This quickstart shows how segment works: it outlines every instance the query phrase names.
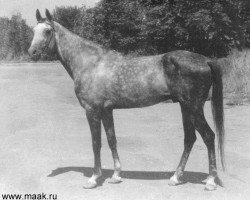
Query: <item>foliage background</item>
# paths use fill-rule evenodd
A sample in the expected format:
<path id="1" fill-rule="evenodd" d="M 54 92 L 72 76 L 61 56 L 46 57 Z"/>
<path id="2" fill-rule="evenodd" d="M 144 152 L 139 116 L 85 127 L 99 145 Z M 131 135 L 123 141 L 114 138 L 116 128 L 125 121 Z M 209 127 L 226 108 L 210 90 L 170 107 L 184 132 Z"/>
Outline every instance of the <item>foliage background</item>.
<path id="1" fill-rule="evenodd" d="M 17 15 L 12 15 L 11 19 L 5 18 L 0 18 L 0 60 L 14 60 L 18 59 L 21 60 L 27 58 L 27 51 L 29 47 L 31 39 L 32 39 L 32 32 L 31 28 L 27 25 L 25 20 L 23 19 L 22 18 L 20 14 L 15 14 Z"/>

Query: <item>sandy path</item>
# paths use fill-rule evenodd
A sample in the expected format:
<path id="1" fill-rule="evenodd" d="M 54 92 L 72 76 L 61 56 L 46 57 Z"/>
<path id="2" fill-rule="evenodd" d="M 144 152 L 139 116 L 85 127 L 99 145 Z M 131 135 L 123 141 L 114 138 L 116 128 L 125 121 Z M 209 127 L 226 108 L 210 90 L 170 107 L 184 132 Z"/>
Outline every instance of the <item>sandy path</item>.
<path id="1" fill-rule="evenodd" d="M 111 175 L 113 166 L 111 155 L 104 133 L 103 135 L 102 162 L 104 170 L 104 178 L 101 186 L 93 190 L 84 190 L 82 186 L 84 181 L 91 175 L 91 169 L 93 162 L 90 133 L 83 109 L 79 105 L 73 91 L 73 84 L 60 64 L 16 64 L 14 65 L 0 65 L 0 164 L 0 194 L 9 193 L 48 193 L 57 194 L 57 199 L 62 200 L 97 199 L 129 199 L 133 200 L 142 199 L 248 199 L 250 189 L 248 181 L 250 177 L 250 106 L 242 106 L 225 109 L 226 121 L 226 150 L 228 171 L 225 175 L 219 170 L 225 184 L 225 188 L 219 187 L 215 192 L 206 192 L 201 181 L 206 178 L 208 165 L 206 149 L 199 135 L 188 162 L 184 176 L 187 183 L 176 187 L 170 187 L 167 183 L 178 163 L 183 149 L 183 134 L 180 109 L 178 104 L 160 104 L 142 109 L 120 110 L 115 110 L 115 120 L 118 143 L 118 149 L 123 167 L 123 183 L 116 185 L 107 184 L 107 178 Z M 205 109 L 208 122 L 212 125 L 210 103 L 208 102 Z"/>

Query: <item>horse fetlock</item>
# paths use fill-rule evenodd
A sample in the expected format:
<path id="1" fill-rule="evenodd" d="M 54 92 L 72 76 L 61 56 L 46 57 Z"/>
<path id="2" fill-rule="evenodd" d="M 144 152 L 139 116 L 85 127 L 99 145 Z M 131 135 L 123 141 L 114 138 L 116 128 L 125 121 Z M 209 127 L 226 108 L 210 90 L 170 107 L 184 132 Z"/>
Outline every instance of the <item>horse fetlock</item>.
<path id="1" fill-rule="evenodd" d="M 89 178 L 95 180 L 102 176 L 102 170 L 100 169 L 94 169 L 94 171 L 92 176 L 93 177 Z"/>
<path id="2" fill-rule="evenodd" d="M 113 176 L 115 176 L 119 177 L 121 172 L 121 168 L 116 166 L 114 170 L 114 172 Z"/>
<path id="3" fill-rule="evenodd" d="M 114 162 L 114 168 L 116 172 L 120 173 L 121 169 L 121 164 L 119 160 L 120 159 L 115 159 Z"/>

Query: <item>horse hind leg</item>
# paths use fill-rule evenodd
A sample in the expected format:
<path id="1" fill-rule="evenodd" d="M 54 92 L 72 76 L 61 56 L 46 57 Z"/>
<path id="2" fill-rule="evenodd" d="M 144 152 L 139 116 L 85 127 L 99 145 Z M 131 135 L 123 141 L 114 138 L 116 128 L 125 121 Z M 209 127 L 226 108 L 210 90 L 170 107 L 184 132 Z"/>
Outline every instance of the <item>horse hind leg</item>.
<path id="1" fill-rule="evenodd" d="M 216 158 L 215 153 L 215 145 L 214 141 L 215 139 L 215 135 L 214 133 L 208 124 L 205 118 L 203 108 L 200 108 L 200 109 L 196 111 L 194 117 L 195 115 L 194 124 L 195 128 L 200 134 L 206 146 L 208 151 L 209 167 L 209 175 L 207 179 L 206 178 L 206 183 L 205 190 L 210 190 L 208 191 L 215 190 L 217 186 L 217 184 L 215 183 L 215 179 L 217 176 Z"/>
<path id="2" fill-rule="evenodd" d="M 182 183 L 182 181 L 180 179 L 183 174 L 187 161 L 194 143 L 195 143 L 196 139 L 195 130 L 193 123 L 192 124 L 193 117 L 185 106 L 181 105 L 182 116 L 184 132 L 184 150 L 179 164 L 174 175 L 170 178 L 169 185 L 172 186 L 177 185 Z"/>
<path id="3" fill-rule="evenodd" d="M 102 120 L 104 128 L 106 133 L 109 146 L 111 150 L 114 163 L 114 173 L 112 177 L 109 181 L 109 183 L 114 183 L 112 184 L 120 183 L 122 180 L 120 175 L 121 169 L 121 165 L 118 154 L 117 149 L 117 142 L 115 134 L 114 124 L 113 117 L 113 110 L 109 108 L 105 108 L 102 113 Z"/>

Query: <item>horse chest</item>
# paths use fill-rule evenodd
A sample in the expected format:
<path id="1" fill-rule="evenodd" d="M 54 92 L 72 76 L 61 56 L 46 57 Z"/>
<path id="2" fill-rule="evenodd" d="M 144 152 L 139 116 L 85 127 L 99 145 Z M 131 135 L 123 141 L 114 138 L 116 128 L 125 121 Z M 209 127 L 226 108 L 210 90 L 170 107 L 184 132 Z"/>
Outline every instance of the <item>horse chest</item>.
<path id="1" fill-rule="evenodd" d="M 75 81 L 75 91 L 78 98 L 79 99 L 87 104 L 92 105 L 98 105 L 103 104 L 103 103 L 105 100 L 106 91 L 105 91 L 107 83 L 107 78 L 105 78 L 104 73 L 100 73 L 99 75 L 96 71 L 92 71 L 94 72 L 84 74 L 81 78 L 80 80 Z"/>

